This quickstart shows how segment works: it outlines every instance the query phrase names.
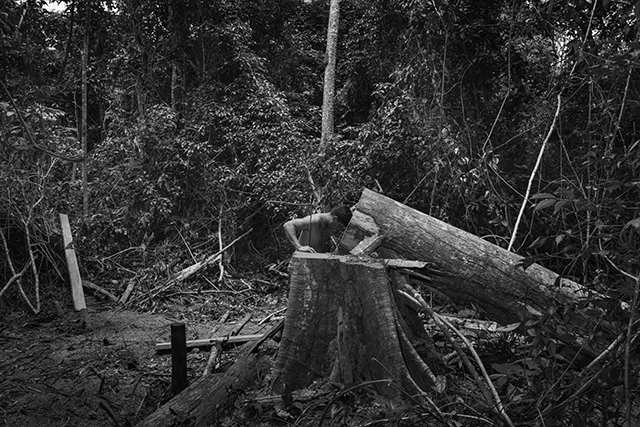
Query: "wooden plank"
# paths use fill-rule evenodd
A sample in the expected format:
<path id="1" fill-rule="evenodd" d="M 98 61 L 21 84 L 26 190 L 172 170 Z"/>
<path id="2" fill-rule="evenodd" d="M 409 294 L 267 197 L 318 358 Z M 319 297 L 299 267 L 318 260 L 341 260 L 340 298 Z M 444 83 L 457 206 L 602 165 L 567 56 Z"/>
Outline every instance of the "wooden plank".
<path id="1" fill-rule="evenodd" d="M 195 348 L 210 347 L 215 346 L 216 343 L 225 344 L 241 344 L 250 341 L 260 340 L 264 334 L 257 334 L 255 335 L 245 335 L 225 337 L 218 337 L 206 339 L 190 340 L 187 341 L 187 351 Z M 157 353 L 171 352 L 171 343 L 169 342 L 157 343 L 155 347 Z"/>
<path id="2" fill-rule="evenodd" d="M 385 236 L 376 234 L 372 236 L 366 237 L 352 249 L 350 251 L 351 255 L 362 256 L 367 256 L 374 252 L 382 243 Z"/>
<path id="3" fill-rule="evenodd" d="M 63 239 L 65 250 L 65 254 L 68 266 L 74 309 L 77 311 L 86 309 L 86 304 L 82 286 L 82 282 L 78 266 L 76 255 L 73 246 L 73 239 L 67 214 L 60 214 L 60 218 L 63 235 Z"/>

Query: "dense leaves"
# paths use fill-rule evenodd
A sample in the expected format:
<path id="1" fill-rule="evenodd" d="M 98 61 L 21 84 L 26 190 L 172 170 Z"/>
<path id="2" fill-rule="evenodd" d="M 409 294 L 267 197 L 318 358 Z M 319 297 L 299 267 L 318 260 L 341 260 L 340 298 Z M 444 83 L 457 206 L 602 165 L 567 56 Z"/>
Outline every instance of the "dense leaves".
<path id="1" fill-rule="evenodd" d="M 71 216 L 84 275 L 92 279 L 131 274 L 138 268 L 168 273 L 205 256 L 249 229 L 254 230 L 227 261 L 234 268 L 262 268 L 286 258 L 290 251 L 279 228 L 287 218 L 341 203 L 355 203 L 365 185 L 505 247 L 515 232 L 515 250 L 526 257 L 523 265 L 536 261 L 614 299 L 631 302 L 639 266 L 640 80 L 639 3 L 635 2 L 474 1 L 342 0 L 336 96 L 336 137 L 322 157 L 318 154 L 328 2 L 287 0 L 236 1 L 168 0 L 69 1 L 51 12 L 43 1 L 0 0 L 0 77 L 4 86 L 0 99 L 0 225 L 4 238 L 1 285 L 33 262 L 21 279 L 28 298 L 35 298 L 40 274 L 53 282 L 64 280 L 57 220 L 60 212 Z M 557 350 L 545 337 L 545 328 L 560 328 L 561 322 L 552 308 L 548 323 L 530 326 L 531 358 L 495 363 L 496 378 L 515 405 L 527 405 L 537 399 L 554 408 L 577 384 L 554 365 Z M 89 216 L 81 217 L 81 172 L 79 139 L 81 50 L 85 33 L 89 34 Z M 560 113 L 527 201 L 523 200 L 539 152 L 552 122 L 558 94 L 561 100 Z M 593 416 L 580 417 L 581 395 L 564 421 L 595 423 Z M 613 400 L 599 410 L 613 421 L 622 408 Z M 610 321 L 624 327 L 626 318 L 612 308 Z M 519 229 L 513 230 L 522 203 L 527 203 Z M 547 426 L 556 414 L 549 409 L 542 418 Z M 613 370 L 598 383 L 616 382 Z M 5 295 L 17 301 L 20 297 L 12 286 Z M 323 197 L 319 207 L 313 191 L 320 189 Z M 541 388 L 553 386 L 553 393 L 541 396 Z"/>

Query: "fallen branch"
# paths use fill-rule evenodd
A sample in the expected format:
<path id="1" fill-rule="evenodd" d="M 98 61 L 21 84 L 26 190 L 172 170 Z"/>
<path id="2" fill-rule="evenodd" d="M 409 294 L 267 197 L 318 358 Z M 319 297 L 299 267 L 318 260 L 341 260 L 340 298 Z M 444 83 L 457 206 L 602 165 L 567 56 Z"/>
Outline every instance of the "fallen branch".
<path id="1" fill-rule="evenodd" d="M 269 370 L 269 357 L 261 357 L 257 351 L 262 342 L 275 334 L 283 325 L 279 324 L 274 327 L 256 343 L 244 345 L 235 363 L 223 374 L 210 375 L 198 380 L 146 418 L 137 427 L 166 427 L 178 425 L 206 426 L 219 425 L 219 421 L 224 412 L 233 407 L 235 401 L 254 381 Z"/>
<path id="2" fill-rule="evenodd" d="M 220 343 L 216 342 L 214 346 L 211 349 L 209 357 L 206 365 L 202 375 L 203 378 L 210 374 L 214 372 L 216 368 L 222 352 L 222 347 Z"/>
<path id="3" fill-rule="evenodd" d="M 433 311 L 420 294 L 408 285 L 405 285 L 405 289 L 411 293 L 400 291 L 408 298 L 413 300 L 428 313 L 451 342 L 472 375 L 475 379 L 483 393 L 490 407 L 496 410 L 499 414 L 509 426 L 514 427 L 513 423 L 502 405 L 501 400 L 480 358 L 472 345 L 465 336 L 446 319 Z M 448 332 L 447 328 L 454 332 L 463 342 L 473 356 L 491 395 L 487 396 L 486 388 L 482 383 L 477 372 L 462 350 L 455 343 L 455 342 Z"/>
<path id="4" fill-rule="evenodd" d="M 135 286 L 135 281 L 131 280 L 122 295 L 119 301 L 120 304 L 126 304 L 127 301 Z"/>
<path id="5" fill-rule="evenodd" d="M 118 299 L 115 295 L 110 292 L 91 282 L 83 278 L 82 282 L 82 286 L 95 291 L 104 295 L 109 298 L 114 302 L 118 301 Z"/>
<path id="6" fill-rule="evenodd" d="M 253 314 L 249 313 L 244 316 L 238 323 L 238 324 L 230 333 L 231 336 L 237 336 L 240 331 L 250 320 Z"/>
<path id="7" fill-rule="evenodd" d="M 222 248 L 215 254 L 210 256 L 204 260 L 184 269 L 178 273 L 174 276 L 173 281 L 181 281 L 191 276 L 204 267 L 218 260 L 218 258 L 222 256 L 222 253 L 231 247 L 240 240 L 250 233 L 253 230 L 251 229 L 246 232 L 234 240 L 229 244 Z"/>
<path id="8" fill-rule="evenodd" d="M 223 346 L 227 344 L 241 344 L 250 341 L 259 340 L 263 338 L 263 334 L 257 334 L 253 335 L 245 335 L 218 337 L 206 339 L 190 340 L 187 341 L 187 351 L 196 348 L 203 348 L 212 347 L 219 343 Z M 156 352 L 160 354 L 171 351 L 171 342 L 163 342 L 155 345 Z"/>
<path id="9" fill-rule="evenodd" d="M 225 251 L 231 247 L 240 240 L 250 233 L 252 229 L 249 230 L 234 240 L 216 253 L 197 263 L 180 271 L 170 279 L 163 285 L 150 292 L 152 293 L 148 298 L 154 298 L 171 287 L 193 275 L 204 267 L 216 261 L 222 254 Z M 134 299 L 137 300 L 143 298 L 144 294 L 140 294 Z"/>
<path id="10" fill-rule="evenodd" d="M 213 348 L 212 346 L 208 360 L 203 373 L 201 377 L 205 377 L 211 373 L 216 369 L 219 358 L 222 351 L 222 346 L 217 342 Z M 218 324 L 215 325 L 210 334 L 211 338 L 214 338 L 217 331 L 222 323 L 226 322 L 230 315 L 230 311 L 228 309 L 221 317 L 218 321 Z"/>
<path id="11" fill-rule="evenodd" d="M 268 315 L 259 322 L 258 325 L 261 325 L 267 322 L 273 318 L 273 317 L 278 315 L 286 311 L 288 307 L 284 307 Z"/>

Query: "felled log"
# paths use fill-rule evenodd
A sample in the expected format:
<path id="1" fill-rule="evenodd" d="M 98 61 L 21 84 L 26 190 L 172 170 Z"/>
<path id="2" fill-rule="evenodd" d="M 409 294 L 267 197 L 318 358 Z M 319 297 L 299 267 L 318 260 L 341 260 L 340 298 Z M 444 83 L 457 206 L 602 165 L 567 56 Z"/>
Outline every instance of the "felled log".
<path id="1" fill-rule="evenodd" d="M 140 427 L 166 427 L 178 425 L 201 426 L 208 426 L 217 425 L 220 418 L 228 409 L 232 408 L 236 398 L 248 387 L 255 382 L 258 375 L 266 374 L 269 367 L 269 362 L 267 357 L 249 351 L 251 344 L 245 344 L 243 353 L 233 365 L 224 374 L 215 374 L 203 377 L 191 385 L 137 425 Z"/>
<path id="2" fill-rule="evenodd" d="M 171 427 L 179 425 L 201 427 L 219 425 L 219 420 L 233 405 L 238 396 L 239 396 L 260 377 L 268 372 L 271 364 L 269 358 L 258 353 L 258 349 L 267 339 L 271 338 L 282 329 L 282 321 L 255 342 L 245 343 L 236 362 L 224 373 L 204 376 L 192 384 L 138 424 L 138 427 Z"/>
<path id="3" fill-rule="evenodd" d="M 442 276 L 444 280 L 435 280 L 429 285 L 456 301 L 473 304 L 481 309 L 486 317 L 504 325 L 527 319 L 543 317 L 551 307 L 558 307 L 565 317 L 566 331 L 577 337 L 589 335 L 598 321 L 579 309 L 578 305 L 588 295 L 581 286 L 537 264 L 523 268 L 523 257 L 508 251 L 483 239 L 416 210 L 378 193 L 365 189 L 353 213 L 353 217 L 340 242 L 339 253 L 347 253 L 367 237 L 379 235 L 385 236 L 376 252 L 383 258 L 399 258 L 426 262 L 429 266 L 424 274 L 429 275 L 429 268 Z M 595 352 L 601 351 L 600 345 L 592 341 L 582 340 L 581 345 Z"/>
<path id="4" fill-rule="evenodd" d="M 358 257 L 296 252 L 290 262 L 291 281 L 286 320 L 284 329 L 272 374 L 272 390 L 276 393 L 303 388 L 318 378 L 326 377 L 346 385 L 362 382 L 389 379 L 389 383 L 378 383 L 376 388 L 380 394 L 391 397 L 397 396 L 400 388 L 409 396 L 418 396 L 425 391 L 442 390 L 443 380 L 437 377 L 415 352 L 401 320 L 401 314 L 394 299 L 394 291 L 389 281 L 386 268 L 382 262 L 371 258 L 363 259 Z"/>

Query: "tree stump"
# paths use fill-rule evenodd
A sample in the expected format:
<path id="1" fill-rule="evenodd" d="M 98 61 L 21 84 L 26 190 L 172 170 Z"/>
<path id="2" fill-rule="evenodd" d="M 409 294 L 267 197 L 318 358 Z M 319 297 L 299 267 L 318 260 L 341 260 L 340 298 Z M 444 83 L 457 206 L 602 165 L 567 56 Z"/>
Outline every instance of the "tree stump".
<path id="1" fill-rule="evenodd" d="M 370 258 L 324 254 L 311 254 L 296 252 L 292 258 L 290 266 L 291 283 L 286 321 L 272 375 L 272 390 L 277 393 L 299 389 L 311 384 L 317 378 L 328 377 L 347 386 L 361 382 L 389 379 L 388 383 L 377 383 L 375 387 L 380 394 L 389 397 L 397 397 L 401 391 L 417 398 L 426 391 L 443 389 L 444 383 L 413 349 L 408 329 L 397 306 L 385 266 L 381 261 Z"/>

